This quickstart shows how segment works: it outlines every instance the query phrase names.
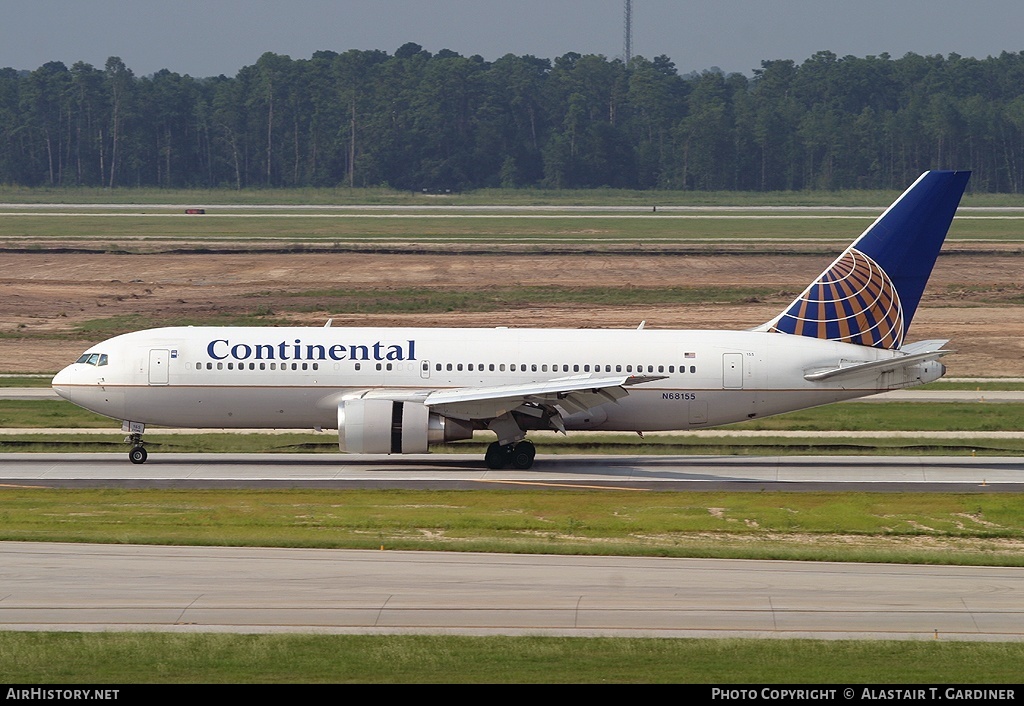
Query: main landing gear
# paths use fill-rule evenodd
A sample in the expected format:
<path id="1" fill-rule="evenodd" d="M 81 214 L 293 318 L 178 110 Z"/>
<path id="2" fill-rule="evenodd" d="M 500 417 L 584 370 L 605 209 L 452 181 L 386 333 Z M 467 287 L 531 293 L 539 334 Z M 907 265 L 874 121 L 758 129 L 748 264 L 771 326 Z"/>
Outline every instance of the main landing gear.
<path id="1" fill-rule="evenodd" d="M 489 445 L 485 455 L 485 462 L 488 468 L 496 470 L 511 466 L 517 469 L 524 470 L 531 468 L 536 454 L 536 448 L 532 442 L 524 440 L 517 443 L 510 443 L 503 446 L 497 441 L 493 442 Z"/>

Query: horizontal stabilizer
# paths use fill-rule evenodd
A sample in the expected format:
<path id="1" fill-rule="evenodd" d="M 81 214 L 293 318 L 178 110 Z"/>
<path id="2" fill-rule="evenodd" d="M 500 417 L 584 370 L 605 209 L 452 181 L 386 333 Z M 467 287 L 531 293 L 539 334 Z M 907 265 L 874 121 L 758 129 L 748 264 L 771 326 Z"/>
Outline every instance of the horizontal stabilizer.
<path id="1" fill-rule="evenodd" d="M 947 339 L 931 339 L 916 342 L 902 346 L 899 350 L 903 353 L 909 355 L 913 355 L 930 351 L 938 351 L 950 341 Z"/>
<path id="2" fill-rule="evenodd" d="M 809 381 L 815 381 L 834 380 L 849 377 L 860 376 L 867 372 L 879 374 L 894 371 L 921 362 L 935 360 L 945 355 L 954 352 L 949 350 L 932 350 L 910 355 L 903 355 L 888 359 L 867 362 L 855 363 L 823 370 L 816 370 L 805 374 L 804 378 Z"/>

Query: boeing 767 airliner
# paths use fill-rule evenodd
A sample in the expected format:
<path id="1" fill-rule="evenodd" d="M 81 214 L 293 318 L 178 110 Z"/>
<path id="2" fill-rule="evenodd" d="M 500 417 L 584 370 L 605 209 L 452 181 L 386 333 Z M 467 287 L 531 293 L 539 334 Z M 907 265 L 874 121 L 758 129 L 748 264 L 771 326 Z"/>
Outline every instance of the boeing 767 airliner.
<path id="1" fill-rule="evenodd" d="M 122 421 L 134 464 L 147 460 L 142 436 L 146 425 L 204 428 L 337 428 L 341 451 L 365 454 L 425 453 L 431 444 L 470 438 L 476 430 L 489 430 L 497 436 L 484 458 L 489 468 L 531 468 L 536 447 L 524 437 L 532 430 L 656 431 L 707 428 L 931 382 L 943 375 L 944 340 L 904 343 L 907 332 L 970 175 L 967 171 L 927 171 L 780 314 L 749 331 L 613 329 L 242 327 L 172 327 L 123 334 L 95 345 L 53 378 L 55 392 L 79 406 Z"/>

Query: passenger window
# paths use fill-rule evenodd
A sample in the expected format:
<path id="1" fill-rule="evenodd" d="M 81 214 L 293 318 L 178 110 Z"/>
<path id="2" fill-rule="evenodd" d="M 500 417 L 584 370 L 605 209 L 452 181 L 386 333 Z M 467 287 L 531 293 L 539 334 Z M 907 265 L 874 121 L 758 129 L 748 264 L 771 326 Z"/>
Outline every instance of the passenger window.
<path id="1" fill-rule="evenodd" d="M 690 371 L 691 373 L 695 373 L 695 366 L 690 366 Z"/>
<path id="2" fill-rule="evenodd" d="M 361 363 L 357 362 L 356 361 L 354 368 L 355 366 L 355 370 L 357 371 L 361 370 Z"/>

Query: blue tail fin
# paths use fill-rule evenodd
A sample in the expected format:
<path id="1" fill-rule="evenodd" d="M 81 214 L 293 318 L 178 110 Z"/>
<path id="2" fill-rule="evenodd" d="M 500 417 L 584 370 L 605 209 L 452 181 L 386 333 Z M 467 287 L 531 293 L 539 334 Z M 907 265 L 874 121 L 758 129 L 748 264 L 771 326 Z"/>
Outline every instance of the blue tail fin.
<path id="1" fill-rule="evenodd" d="M 910 187 L 827 269 L 783 312 L 759 329 L 888 349 L 901 347 L 970 175 L 970 171 L 928 171 Z"/>

